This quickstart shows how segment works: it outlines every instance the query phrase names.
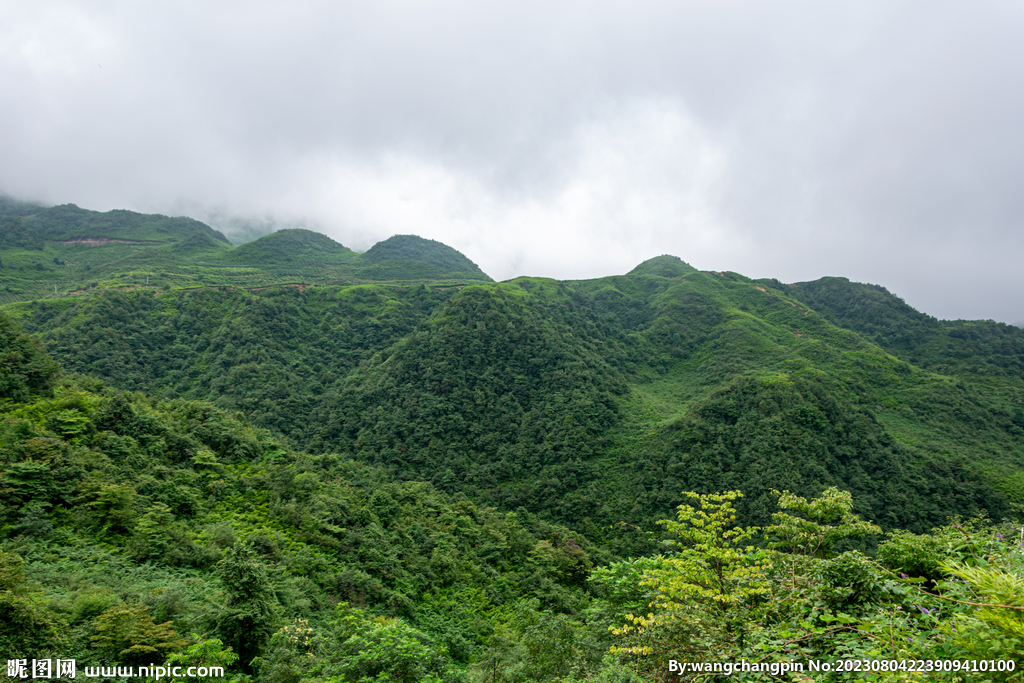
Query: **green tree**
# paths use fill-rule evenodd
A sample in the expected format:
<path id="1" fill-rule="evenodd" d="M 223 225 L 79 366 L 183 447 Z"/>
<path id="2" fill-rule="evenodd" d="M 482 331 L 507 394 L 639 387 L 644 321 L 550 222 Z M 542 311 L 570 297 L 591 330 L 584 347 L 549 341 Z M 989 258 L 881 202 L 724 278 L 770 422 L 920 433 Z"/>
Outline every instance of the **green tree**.
<path id="1" fill-rule="evenodd" d="M 204 638 L 192 633 L 192 638 L 195 642 L 183 651 L 171 655 L 167 658 L 167 662 L 170 667 L 178 666 L 185 667 L 223 667 L 225 671 L 225 678 L 229 683 L 241 677 L 231 675 L 229 668 L 239 659 L 230 647 L 226 647 L 218 638 Z M 184 683 L 185 679 L 172 679 L 171 683 Z"/>
<path id="2" fill-rule="evenodd" d="M 737 653 L 745 647 L 765 611 L 764 598 L 770 591 L 769 573 L 772 567 L 768 552 L 756 549 L 751 543 L 759 528 L 734 526 L 736 511 L 732 503 L 743 495 L 738 490 L 718 494 L 683 493 L 697 505 L 679 505 L 676 521 L 661 521 L 678 539 L 671 542 L 679 551 L 644 573 L 640 584 L 655 591 L 650 613 L 626 615 L 627 624 L 612 631 L 626 638 L 628 646 L 613 649 L 619 652 L 642 656 L 662 663 L 670 658 L 710 661 Z"/>
<path id="3" fill-rule="evenodd" d="M 0 648 L 11 657 L 37 657 L 56 650 L 61 643 L 60 633 L 67 627 L 45 609 L 43 602 L 26 591 L 26 579 L 23 573 L 23 560 L 19 555 L 0 550 Z"/>
<path id="4" fill-rule="evenodd" d="M 43 350 L 39 341 L 25 333 L 5 315 L 0 314 L 0 405 L 6 400 L 25 401 L 33 397 L 50 393 L 59 371 L 58 365 Z"/>
<path id="5" fill-rule="evenodd" d="M 186 640 L 181 638 L 173 628 L 171 622 L 156 624 L 145 605 L 140 604 L 133 607 L 116 605 L 108 609 L 98 616 L 95 621 L 95 634 L 91 637 L 94 647 L 126 663 L 144 664 L 186 646 Z"/>
<path id="6" fill-rule="evenodd" d="M 322 660 L 320 672 L 343 681 L 364 682 L 388 681 L 395 683 L 455 683 L 464 679 L 458 672 L 451 668 L 447 650 L 423 633 L 397 618 L 370 618 L 361 611 L 342 604 L 321 646 Z"/>
<path id="7" fill-rule="evenodd" d="M 261 680 L 270 683 L 298 683 L 312 671 L 320 661 L 314 651 L 317 644 L 315 630 L 311 628 L 306 620 L 296 619 L 291 623 L 277 630 L 272 636 L 263 654 L 255 659 L 253 664 Z"/>
<path id="8" fill-rule="evenodd" d="M 105 536 L 118 539 L 130 536 L 134 528 L 136 520 L 136 513 L 134 509 L 134 501 L 136 493 L 130 483 L 102 485 L 95 500 L 86 505 L 92 512 L 97 527 L 100 533 Z"/>
<path id="9" fill-rule="evenodd" d="M 218 573 L 225 587 L 226 599 L 218 619 L 218 630 L 224 641 L 238 654 L 243 670 L 250 673 L 253 658 L 257 656 L 272 633 L 277 619 L 277 601 L 266 568 L 249 544 L 237 544 L 225 552 L 223 559 L 217 565 Z"/>
<path id="10" fill-rule="evenodd" d="M 853 503 L 851 493 L 830 486 L 821 496 L 810 501 L 786 491 L 773 491 L 779 498 L 778 504 L 783 510 L 772 515 L 774 524 L 765 528 L 766 535 L 779 539 L 770 543 L 770 547 L 785 550 L 793 554 L 803 554 L 823 559 L 829 556 L 837 542 L 847 539 L 882 533 L 881 528 L 874 524 L 863 521 L 852 512 Z"/>

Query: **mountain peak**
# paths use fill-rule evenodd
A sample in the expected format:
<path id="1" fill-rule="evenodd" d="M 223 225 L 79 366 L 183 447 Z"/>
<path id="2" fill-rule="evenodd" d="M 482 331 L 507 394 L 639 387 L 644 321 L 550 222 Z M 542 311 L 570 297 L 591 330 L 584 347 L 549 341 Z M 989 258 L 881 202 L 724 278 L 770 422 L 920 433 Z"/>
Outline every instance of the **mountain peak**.
<path id="1" fill-rule="evenodd" d="M 237 247 L 230 254 L 228 258 L 234 262 L 258 265 L 302 262 L 311 260 L 318 261 L 328 260 L 332 261 L 356 258 L 356 253 L 326 235 L 305 229 L 295 228 L 279 230 Z"/>
<path id="2" fill-rule="evenodd" d="M 476 264 L 456 249 L 437 241 L 413 235 L 396 235 L 376 244 L 363 254 L 362 259 L 371 264 L 375 279 L 411 279 L 407 276 L 400 276 L 403 270 L 414 278 L 446 277 L 460 277 L 488 281 L 492 280 Z"/>
<path id="3" fill-rule="evenodd" d="M 698 271 L 678 257 L 670 255 L 662 255 L 647 260 L 643 262 L 630 271 L 627 275 L 637 275 L 658 276 L 670 278 L 686 276 Z"/>

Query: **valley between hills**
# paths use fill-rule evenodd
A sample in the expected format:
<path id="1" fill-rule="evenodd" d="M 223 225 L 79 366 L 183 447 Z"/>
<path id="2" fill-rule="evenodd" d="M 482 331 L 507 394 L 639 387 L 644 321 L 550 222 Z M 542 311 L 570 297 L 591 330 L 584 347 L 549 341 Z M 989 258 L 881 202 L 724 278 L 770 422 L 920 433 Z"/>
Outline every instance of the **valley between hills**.
<path id="1" fill-rule="evenodd" d="M 796 284 L 695 269 L 676 256 L 655 256 L 623 274 L 578 282 L 526 277 L 496 283 L 468 258 L 445 244 L 411 235 L 393 236 L 361 254 L 309 230 L 281 230 L 238 246 L 200 221 L 122 211 L 94 212 L 71 205 L 45 207 L 4 199 L 0 209 L 0 643 L 11 658 L 56 658 L 128 666 L 162 662 L 221 667 L 238 681 L 703 681 L 707 673 L 670 671 L 668 662 L 755 663 L 738 680 L 768 680 L 786 662 L 884 660 L 885 669 L 802 671 L 800 680 L 1018 680 L 1024 661 L 1024 569 L 1019 541 L 1024 503 L 1024 329 L 991 321 L 936 320 L 883 288 L 835 277 Z M 938 670 L 915 662 L 957 661 L 958 672 Z"/>

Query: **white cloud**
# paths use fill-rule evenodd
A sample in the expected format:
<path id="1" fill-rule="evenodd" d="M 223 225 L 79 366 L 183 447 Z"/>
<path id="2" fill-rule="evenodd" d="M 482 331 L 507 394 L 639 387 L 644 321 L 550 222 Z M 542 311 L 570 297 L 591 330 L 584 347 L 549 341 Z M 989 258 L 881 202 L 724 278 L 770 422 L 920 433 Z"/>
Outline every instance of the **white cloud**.
<path id="1" fill-rule="evenodd" d="M 300 203 L 316 197 L 303 208 L 318 218 L 321 229 L 351 247 L 363 249 L 395 233 L 413 233 L 447 243 L 465 252 L 495 278 L 506 279 L 524 273 L 570 278 L 591 277 L 626 272 L 639 262 L 670 249 L 697 262 L 744 245 L 743 236 L 723 224 L 716 212 L 716 193 L 728 161 L 724 153 L 676 102 L 652 100 L 615 108 L 581 124 L 560 146 L 563 169 L 558 182 L 538 187 L 505 188 L 462 169 L 406 153 L 383 154 L 374 164 L 348 164 L 341 160 L 321 160 L 301 172 L 306 192 L 292 194 Z"/>

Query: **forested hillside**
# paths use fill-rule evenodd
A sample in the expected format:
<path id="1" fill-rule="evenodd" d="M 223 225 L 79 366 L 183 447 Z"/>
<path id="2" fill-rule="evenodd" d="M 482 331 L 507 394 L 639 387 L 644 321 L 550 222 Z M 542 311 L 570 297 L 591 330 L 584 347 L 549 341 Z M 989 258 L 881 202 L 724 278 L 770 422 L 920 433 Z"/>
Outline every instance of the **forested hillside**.
<path id="1" fill-rule="evenodd" d="M 743 484 L 748 493 L 739 509 L 753 523 L 768 519 L 770 490 L 780 486 L 808 496 L 832 484 L 854 492 L 859 510 L 887 526 L 923 531 L 953 515 L 987 510 L 998 518 L 1022 502 L 1024 449 L 1020 412 L 1024 381 L 1005 355 L 1003 374 L 942 374 L 898 358 L 852 330 L 837 326 L 798 299 L 735 274 L 701 273 L 664 256 L 629 275 L 571 284 L 532 278 L 460 288 L 421 285 L 204 290 L 172 292 L 120 290 L 20 304 L 8 308 L 70 369 L 163 398 L 203 399 L 244 414 L 297 448 L 318 452 L 334 449 L 386 468 L 402 479 L 430 481 L 441 489 L 506 509 L 521 507 L 564 523 L 581 524 L 589 533 L 620 520 L 647 521 L 670 514 L 683 490 L 717 491 Z M 1004 325 L 992 328 L 1012 342 L 1023 335 Z M 670 267 L 668 276 L 644 273 Z"/>
<path id="2" fill-rule="evenodd" d="M 1024 338 L 1019 327 L 990 321 L 941 321 L 917 311 L 882 287 L 849 282 L 846 278 L 824 278 L 818 281 L 794 285 L 794 294 L 837 325 L 858 332 L 888 351 L 915 364 L 943 374 L 970 374 L 976 379 L 988 376 L 999 379 L 1024 377 Z"/>
<path id="3" fill-rule="evenodd" d="M 361 255 L 311 230 L 284 230 L 234 248 L 217 232 L 191 219 L 3 203 L 0 282 L 9 295 L 0 315 L 0 599 L 1 643 L 18 656 L 63 655 L 98 662 L 198 661 L 228 663 L 233 675 L 291 683 L 307 680 L 643 681 L 680 679 L 667 660 L 785 662 L 820 657 L 1019 659 L 1024 641 L 1018 523 L 1024 504 L 1024 330 L 986 321 L 939 321 L 916 311 L 882 288 L 834 278 L 794 285 L 696 269 L 672 255 L 653 258 L 626 274 L 578 282 L 526 277 L 494 284 L 470 259 L 443 244 L 409 235 L 392 237 Z M 888 673 L 909 680 L 951 680 L 905 670 Z M 964 680 L 996 680 L 987 670 L 964 673 Z M 70 284 L 89 271 L 98 274 L 86 287 Z M 806 680 L 843 680 L 836 672 Z"/>
<path id="4" fill-rule="evenodd" d="M 339 602 L 413 620 L 457 661 L 464 661 L 484 642 L 491 611 L 510 610 L 522 599 L 536 600 L 536 607 L 576 612 L 586 594 L 583 582 L 595 559 L 609 557 L 578 534 L 544 522 L 525 512 L 503 513 L 440 493 L 427 483 L 393 481 L 384 471 L 337 454 L 311 456 L 293 451 L 252 426 L 238 413 L 227 413 L 207 404 L 179 400 L 157 403 L 125 394 L 88 378 L 57 379 L 57 366 L 5 319 L 1 319 L 4 348 L 17 350 L 1 367 L 5 413 L 0 424 L 4 550 L 5 591 L 22 585 L 27 577 L 35 582 L 4 596 L 0 642 L 11 656 L 41 656 L 47 652 L 113 657 L 132 638 L 165 654 L 185 641 L 165 635 L 171 626 L 182 634 L 214 630 L 247 661 L 262 651 L 276 624 L 321 618 Z M 218 582 L 229 570 L 259 583 L 240 597 Z M 109 633 L 96 628 L 108 619 L 124 621 Z M 145 661 L 150 649 L 126 661 Z M 251 611 L 248 623 L 233 614 Z M 407 637 L 421 637 L 410 626 Z"/>

